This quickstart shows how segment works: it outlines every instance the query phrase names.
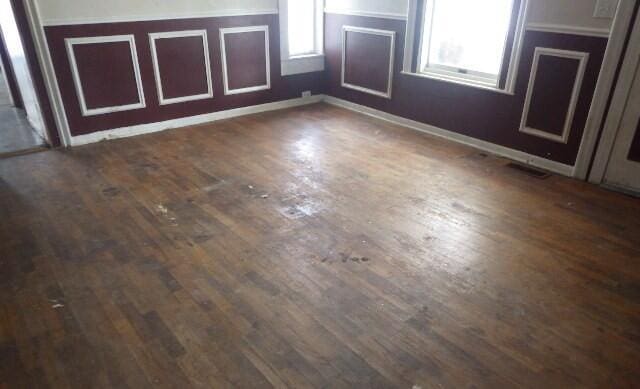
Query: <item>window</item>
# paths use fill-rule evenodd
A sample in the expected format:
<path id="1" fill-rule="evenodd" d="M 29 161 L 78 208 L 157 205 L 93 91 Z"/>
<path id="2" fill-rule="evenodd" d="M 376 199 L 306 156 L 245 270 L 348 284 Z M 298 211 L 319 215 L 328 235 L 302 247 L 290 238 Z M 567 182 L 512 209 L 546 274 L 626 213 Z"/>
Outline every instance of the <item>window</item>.
<path id="1" fill-rule="evenodd" d="M 288 3 L 287 17 L 288 29 L 289 55 L 291 57 L 315 54 L 317 53 L 315 32 L 316 34 L 316 7 L 315 0 L 295 0 Z"/>
<path id="2" fill-rule="evenodd" d="M 517 17 L 518 13 L 514 13 L 514 7 L 521 3 L 517 0 L 423 0 L 420 43 L 417 61 L 417 73 L 429 75 L 441 78 L 499 88 L 501 83 L 502 74 L 509 69 L 503 69 L 505 56 L 511 54 L 512 48 L 507 46 L 510 34 L 517 27 L 513 16 Z"/>
<path id="3" fill-rule="evenodd" d="M 324 14 L 324 0 L 279 0 L 280 28 L 282 75 L 289 75 L 324 70 L 323 44 Z"/>

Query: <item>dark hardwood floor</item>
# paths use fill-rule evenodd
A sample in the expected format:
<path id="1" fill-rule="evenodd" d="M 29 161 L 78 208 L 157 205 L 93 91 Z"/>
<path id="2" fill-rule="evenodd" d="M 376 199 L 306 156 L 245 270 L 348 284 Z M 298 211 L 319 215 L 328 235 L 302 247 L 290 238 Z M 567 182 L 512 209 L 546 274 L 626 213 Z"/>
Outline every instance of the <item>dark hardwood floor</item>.
<path id="1" fill-rule="evenodd" d="M 506 167 L 506 160 L 324 104 L 320 104 L 60 151 L 52 151 L 0 160 L 0 388 L 190 387 L 219 388 L 295 387 L 510 388 L 638 387 L 640 380 L 640 201 L 557 175 L 543 180 Z"/>

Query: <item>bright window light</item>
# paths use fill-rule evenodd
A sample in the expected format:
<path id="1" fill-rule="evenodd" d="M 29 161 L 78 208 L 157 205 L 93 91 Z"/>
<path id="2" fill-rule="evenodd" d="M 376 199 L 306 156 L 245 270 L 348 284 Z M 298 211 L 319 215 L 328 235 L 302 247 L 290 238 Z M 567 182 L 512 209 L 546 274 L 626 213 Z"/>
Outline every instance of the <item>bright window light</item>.
<path id="1" fill-rule="evenodd" d="M 24 57 L 22 45 L 17 26 L 14 19 L 12 6 L 9 0 L 0 0 L 0 26 L 1 26 L 7 48 L 11 57 Z"/>
<path id="2" fill-rule="evenodd" d="M 288 34 L 289 56 L 297 56 L 315 54 L 316 50 L 316 7 L 315 0 L 293 0 L 288 2 Z"/>
<path id="3" fill-rule="evenodd" d="M 435 73 L 456 78 L 460 78 L 496 86 L 502 66 L 507 37 L 511 23 L 512 9 L 514 0 L 426 0 L 420 61 L 420 71 L 426 73 Z"/>

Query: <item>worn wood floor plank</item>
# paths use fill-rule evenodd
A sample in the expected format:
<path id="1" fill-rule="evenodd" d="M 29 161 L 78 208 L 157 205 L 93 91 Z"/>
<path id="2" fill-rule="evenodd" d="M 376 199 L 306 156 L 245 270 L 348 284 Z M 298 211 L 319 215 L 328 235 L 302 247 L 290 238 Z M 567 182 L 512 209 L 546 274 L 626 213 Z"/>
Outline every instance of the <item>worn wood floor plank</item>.
<path id="1" fill-rule="evenodd" d="M 145 136 L 0 160 L 0 387 L 165 387 L 169 388 L 344 387 L 458 388 L 463 387 L 637 387 L 640 379 L 640 201 L 557 175 L 541 180 L 505 167 L 508 161 L 328 105 L 318 105 L 248 116 Z"/>

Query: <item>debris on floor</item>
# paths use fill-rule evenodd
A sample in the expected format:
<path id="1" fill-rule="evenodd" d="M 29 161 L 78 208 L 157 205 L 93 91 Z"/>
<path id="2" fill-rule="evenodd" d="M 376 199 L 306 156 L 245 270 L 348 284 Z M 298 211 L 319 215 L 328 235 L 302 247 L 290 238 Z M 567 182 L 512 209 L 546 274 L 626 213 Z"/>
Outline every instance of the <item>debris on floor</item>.
<path id="1" fill-rule="evenodd" d="M 102 192 L 106 197 L 114 197 L 118 196 L 121 192 L 121 191 L 119 188 L 115 187 L 110 187 L 103 189 Z"/>
<path id="2" fill-rule="evenodd" d="M 49 299 L 49 300 L 52 304 L 52 309 L 57 309 L 64 308 L 64 304 L 62 304 L 59 300 L 55 299 Z"/>
<path id="3" fill-rule="evenodd" d="M 349 262 L 360 263 L 365 263 L 371 260 L 369 257 L 363 256 L 356 256 L 352 255 L 342 252 L 339 253 L 337 257 L 333 257 L 332 252 L 321 258 L 321 263 L 331 263 L 340 262 L 345 263 Z"/>
<path id="4" fill-rule="evenodd" d="M 169 211 L 168 208 L 161 204 L 160 203 L 157 207 L 158 212 L 163 216 L 173 225 L 177 225 L 177 220 L 176 218 L 169 215 Z"/>

